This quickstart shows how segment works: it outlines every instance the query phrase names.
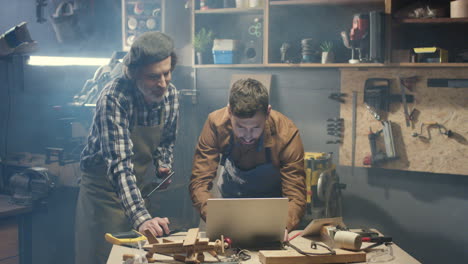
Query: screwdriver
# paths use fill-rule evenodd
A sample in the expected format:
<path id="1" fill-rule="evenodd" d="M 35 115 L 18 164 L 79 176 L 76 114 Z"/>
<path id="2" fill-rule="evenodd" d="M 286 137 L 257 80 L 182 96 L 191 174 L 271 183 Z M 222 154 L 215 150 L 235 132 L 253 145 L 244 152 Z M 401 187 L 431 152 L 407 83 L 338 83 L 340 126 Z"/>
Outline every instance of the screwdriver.
<path id="1" fill-rule="evenodd" d="M 381 243 L 392 242 L 392 237 L 362 237 L 361 240 L 363 242 L 368 242 Z"/>
<path id="2" fill-rule="evenodd" d="M 162 180 L 162 182 L 157 185 L 152 191 L 143 197 L 145 199 L 149 197 L 153 192 L 157 190 L 168 180 L 174 175 L 174 171 L 171 171 L 167 177 Z"/>

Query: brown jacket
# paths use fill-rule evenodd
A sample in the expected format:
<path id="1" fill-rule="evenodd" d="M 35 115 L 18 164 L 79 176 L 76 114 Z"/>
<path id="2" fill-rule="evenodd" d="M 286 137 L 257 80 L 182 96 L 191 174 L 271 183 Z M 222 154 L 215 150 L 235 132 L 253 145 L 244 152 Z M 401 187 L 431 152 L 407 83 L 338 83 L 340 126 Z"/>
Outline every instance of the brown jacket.
<path id="1" fill-rule="evenodd" d="M 264 147 L 271 148 L 271 157 L 273 165 L 280 169 L 281 175 L 283 196 L 289 198 L 288 221 L 287 228 L 290 232 L 296 227 L 304 213 L 306 201 L 306 194 L 304 164 L 304 150 L 298 129 L 291 120 L 279 112 L 272 110 L 265 124 L 264 137 Z M 212 197 L 210 191 L 214 184 L 213 180 L 216 176 L 220 156 L 229 144 L 232 131 L 231 124 L 226 106 L 209 114 L 202 131 L 195 152 L 191 179 L 189 187 L 194 206 L 200 211 L 202 218 L 206 220 L 207 210 L 206 205 L 207 199 Z M 265 162 L 264 148 L 261 152 L 247 150 L 234 147 L 233 152 L 233 159 L 237 166 L 243 169 L 250 169 Z"/>

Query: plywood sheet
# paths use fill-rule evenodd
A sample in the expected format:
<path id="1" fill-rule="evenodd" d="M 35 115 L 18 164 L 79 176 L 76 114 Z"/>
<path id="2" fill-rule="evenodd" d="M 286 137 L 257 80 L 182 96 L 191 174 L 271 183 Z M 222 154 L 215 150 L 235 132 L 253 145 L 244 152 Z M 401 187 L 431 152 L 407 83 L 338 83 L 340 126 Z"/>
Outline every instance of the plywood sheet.
<path id="1" fill-rule="evenodd" d="M 397 81 L 398 76 L 406 77 L 418 76 L 419 80 L 411 91 L 406 93 L 415 95 L 415 102 L 407 105 L 410 111 L 414 107 L 420 111 L 417 119 L 412 127 L 406 127 L 402 103 L 393 103 L 386 118 L 394 123 L 393 129 L 396 151 L 400 158 L 394 161 L 390 161 L 380 166 L 384 168 L 414 171 L 468 175 L 468 116 L 468 88 L 437 88 L 427 87 L 427 78 L 468 78 L 468 69 L 452 68 L 375 68 L 370 69 L 342 69 L 341 74 L 341 92 L 349 94 L 346 103 L 341 105 L 340 114 L 345 121 L 344 136 L 344 141 L 340 148 L 340 165 L 351 166 L 352 124 L 352 104 L 351 95 L 354 90 L 358 93 L 356 136 L 356 166 L 363 166 L 363 158 L 371 152 L 368 139 L 369 127 L 375 132 L 383 127 L 380 122 L 374 119 L 364 106 L 363 99 L 364 84 L 367 78 L 386 78 L 391 79 L 391 94 L 401 94 Z M 412 136 L 413 132 L 420 132 L 420 122 L 437 122 L 454 132 L 454 137 L 450 138 L 440 134 L 437 129 L 431 129 L 431 140 L 429 141 Z M 383 143 L 383 136 L 379 138 L 378 148 L 384 150 Z"/>
<path id="2" fill-rule="evenodd" d="M 345 263 L 366 262 L 366 253 L 362 252 L 355 252 L 336 249 L 336 255 L 326 255 L 306 256 L 299 253 L 293 250 L 271 250 L 259 251 L 259 259 L 262 264 L 303 264 L 326 263 Z M 317 253 L 327 253 L 327 251 L 322 249 L 318 248 Z M 309 253 L 312 250 L 308 250 Z"/>

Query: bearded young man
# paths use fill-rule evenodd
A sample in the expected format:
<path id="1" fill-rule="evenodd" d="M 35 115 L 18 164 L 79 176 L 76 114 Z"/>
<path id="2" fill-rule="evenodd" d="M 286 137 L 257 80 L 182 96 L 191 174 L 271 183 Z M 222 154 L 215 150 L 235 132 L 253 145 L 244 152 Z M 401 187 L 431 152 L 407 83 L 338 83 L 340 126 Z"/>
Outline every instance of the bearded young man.
<path id="1" fill-rule="evenodd" d="M 189 187 L 193 204 L 200 212 L 202 219 L 206 220 L 207 214 L 207 200 L 212 197 L 213 182 L 217 174 L 218 166 L 221 166 L 217 186 L 223 198 L 289 197 L 287 231 L 293 230 L 298 224 L 304 213 L 306 201 L 306 194 L 304 164 L 304 150 L 298 129 L 291 120 L 279 112 L 272 110 L 269 104 L 268 92 L 265 86 L 255 79 L 243 79 L 234 83 L 230 90 L 228 106 L 210 113 L 199 138 L 194 157 L 191 180 Z"/>
<path id="2" fill-rule="evenodd" d="M 156 236 L 161 236 L 165 233 L 169 234 L 169 220 L 164 217 L 156 217 L 150 213 L 150 208 L 143 198 L 150 193 L 156 180 L 167 177 L 172 171 L 174 142 L 175 142 L 179 107 L 176 88 L 170 83 L 176 62 L 173 40 L 168 36 L 159 32 L 148 32 L 139 36 L 134 42 L 129 52 L 124 58 L 123 77 L 116 79 L 102 91 L 97 102 L 95 115 L 88 140 L 81 157 L 81 166 L 82 174 L 76 214 L 75 263 L 100 264 L 106 262 L 112 245 L 104 240 L 105 233 L 123 232 L 133 229 L 141 231 L 148 230 Z M 156 168 L 156 172 L 147 172 L 152 162 Z"/>

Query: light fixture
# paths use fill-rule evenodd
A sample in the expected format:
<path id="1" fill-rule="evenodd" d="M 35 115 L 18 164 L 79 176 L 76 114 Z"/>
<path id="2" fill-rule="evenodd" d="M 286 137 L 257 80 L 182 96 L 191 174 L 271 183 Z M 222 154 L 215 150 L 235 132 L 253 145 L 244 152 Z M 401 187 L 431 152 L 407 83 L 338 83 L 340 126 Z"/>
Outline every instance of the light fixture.
<path id="1" fill-rule="evenodd" d="M 110 58 L 100 58 L 78 57 L 68 57 L 46 56 L 30 56 L 28 63 L 29 65 L 44 66 L 71 66 L 75 65 L 84 66 L 99 66 L 103 65 L 108 64 Z"/>

